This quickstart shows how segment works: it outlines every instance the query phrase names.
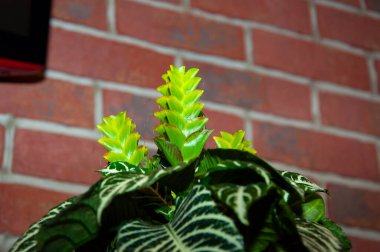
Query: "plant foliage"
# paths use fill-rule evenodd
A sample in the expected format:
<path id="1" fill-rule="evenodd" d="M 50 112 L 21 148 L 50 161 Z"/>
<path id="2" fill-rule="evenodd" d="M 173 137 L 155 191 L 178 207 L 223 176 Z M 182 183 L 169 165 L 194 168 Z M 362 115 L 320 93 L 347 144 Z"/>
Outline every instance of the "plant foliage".
<path id="1" fill-rule="evenodd" d="M 196 76 L 198 70 L 172 67 L 163 77 L 165 84 L 157 89 L 163 95 L 156 100 L 161 109 L 154 114 L 161 122 L 155 129 L 158 135 L 154 140 L 158 149 L 153 157 L 148 156 L 146 147 L 138 145 L 140 136 L 135 130 L 135 126 L 125 112 L 105 118 L 98 128 L 105 136 L 98 141 L 109 151 L 105 156 L 109 163 L 101 172 L 104 176 L 84 194 L 71 199 L 54 208 L 44 217 L 31 226 L 12 248 L 10 252 L 29 251 L 193 251 L 348 251 L 351 245 L 341 228 L 325 216 L 325 204 L 320 194 L 327 191 L 300 174 L 276 169 L 256 155 L 256 151 L 244 137 L 245 132 L 240 130 L 232 134 L 222 131 L 220 137 L 213 137 L 218 148 L 205 150 L 204 146 L 212 131 L 205 128 L 208 120 L 202 112 L 203 104 L 199 102 L 203 91 L 196 89 L 201 79 Z"/>

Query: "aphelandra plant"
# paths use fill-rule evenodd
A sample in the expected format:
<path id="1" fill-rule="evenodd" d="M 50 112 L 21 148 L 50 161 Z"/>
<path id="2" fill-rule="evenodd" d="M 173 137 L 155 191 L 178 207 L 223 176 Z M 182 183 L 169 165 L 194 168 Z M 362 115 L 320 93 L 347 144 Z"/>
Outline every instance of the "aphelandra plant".
<path id="1" fill-rule="evenodd" d="M 201 79 L 195 75 L 199 70 L 171 67 L 163 77 L 165 84 L 157 88 L 162 95 L 157 102 L 162 109 L 154 114 L 161 122 L 155 129 L 158 135 L 154 140 L 157 146 L 157 153 L 150 158 L 146 147 L 138 145 L 140 135 L 134 131 L 136 127 L 125 112 L 105 118 L 98 128 L 105 136 L 98 141 L 109 151 L 105 156 L 109 163 L 101 172 L 104 176 L 84 194 L 67 200 L 47 213 L 44 217 L 32 225 L 26 233 L 16 241 L 10 251 L 178 251 L 349 251 L 351 245 L 339 226 L 326 217 L 324 201 L 320 194 L 327 191 L 298 173 L 277 170 L 258 156 L 250 143 L 244 139 L 245 132 L 241 130 L 234 133 L 222 132 L 219 137 L 214 137 L 217 149 L 203 149 L 211 133 L 211 129 L 206 129 L 207 118 L 202 112 L 203 104 L 199 102 L 203 90 L 196 89 Z"/>

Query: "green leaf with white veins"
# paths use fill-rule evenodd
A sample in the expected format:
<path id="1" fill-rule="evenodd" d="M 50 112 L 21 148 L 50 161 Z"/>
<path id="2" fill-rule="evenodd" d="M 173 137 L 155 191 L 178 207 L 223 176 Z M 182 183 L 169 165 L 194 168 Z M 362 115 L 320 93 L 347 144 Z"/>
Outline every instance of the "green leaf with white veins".
<path id="1" fill-rule="evenodd" d="M 247 185 L 225 184 L 218 184 L 210 186 L 211 190 L 217 198 L 217 199 L 231 208 L 235 213 L 241 223 L 248 226 L 249 224 L 249 218 L 248 214 L 250 206 L 255 202 L 265 196 L 272 186 L 262 182 L 260 183 L 251 184 Z"/>
<path id="2" fill-rule="evenodd" d="M 337 237 L 330 230 L 323 226 L 319 224 L 302 220 L 299 220 L 295 223 L 300 237 L 304 245 L 309 251 L 314 252 L 325 251 L 329 251 L 333 252 L 334 251 L 338 252 L 339 251 L 343 251 L 343 245 Z"/>
<path id="3" fill-rule="evenodd" d="M 41 226 L 42 225 L 52 219 L 53 219 L 60 213 L 65 209 L 72 205 L 72 202 L 75 201 L 76 197 L 74 197 L 64 202 L 50 210 L 45 216 L 35 223 L 29 227 L 29 228 L 13 245 L 9 252 L 32 252 L 37 251 L 37 241 L 36 236 L 40 230 Z"/>
<path id="4" fill-rule="evenodd" d="M 122 227 L 119 231 L 116 242 L 116 249 L 121 252 L 126 251 L 178 251 L 182 252 L 199 251 L 226 251 L 230 252 L 239 251 L 244 251 L 244 245 L 242 237 L 231 219 L 220 213 L 213 200 L 209 191 L 204 186 L 198 185 L 191 190 L 187 196 L 177 201 L 177 209 L 171 222 L 165 225 L 155 225 L 137 220 L 128 223 Z"/>
<path id="5" fill-rule="evenodd" d="M 327 190 L 321 187 L 314 183 L 304 176 L 295 172 L 283 171 L 278 172 L 291 183 L 296 186 L 300 188 L 306 192 L 327 192 Z"/>

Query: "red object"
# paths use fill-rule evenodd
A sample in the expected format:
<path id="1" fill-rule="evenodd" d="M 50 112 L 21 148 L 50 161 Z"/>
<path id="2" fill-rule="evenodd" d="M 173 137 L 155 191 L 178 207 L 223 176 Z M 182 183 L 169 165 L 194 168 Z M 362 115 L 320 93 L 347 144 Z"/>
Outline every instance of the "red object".
<path id="1" fill-rule="evenodd" d="M 40 74 L 44 70 L 44 66 L 36 64 L 19 61 L 7 59 L 0 58 L 0 78 L 9 78 L 17 76 L 17 77 L 21 77 L 34 76 Z"/>

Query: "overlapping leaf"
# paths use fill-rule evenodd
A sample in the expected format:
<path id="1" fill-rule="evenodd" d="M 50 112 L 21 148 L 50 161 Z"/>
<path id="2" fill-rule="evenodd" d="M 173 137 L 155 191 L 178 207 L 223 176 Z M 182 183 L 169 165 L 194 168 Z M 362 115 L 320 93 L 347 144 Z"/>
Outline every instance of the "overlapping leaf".
<path id="1" fill-rule="evenodd" d="M 35 223 L 31 225 L 27 231 L 15 242 L 9 252 L 33 252 L 38 250 L 37 248 L 38 242 L 36 236 L 40 230 L 41 226 L 45 223 L 52 219 L 53 219 L 61 212 L 70 206 L 76 198 L 72 198 L 60 204 L 52 209 L 43 217 Z"/>
<path id="2" fill-rule="evenodd" d="M 165 225 L 154 225 L 137 220 L 126 224 L 119 232 L 117 239 L 117 251 L 178 251 L 182 252 L 193 251 L 226 251 L 230 252 L 237 251 L 244 251 L 244 246 L 243 239 L 232 220 L 225 216 L 219 211 L 211 197 L 210 193 L 205 187 L 197 185 L 193 188 L 185 198 L 177 202 L 177 210 L 171 222 Z"/>
<path id="3" fill-rule="evenodd" d="M 263 198 L 271 188 L 272 185 L 261 182 L 259 183 L 245 185 L 227 184 L 218 184 L 210 186 L 210 188 L 216 196 L 218 200 L 231 208 L 235 213 L 237 217 L 241 223 L 248 226 L 250 225 L 248 213 L 251 206 L 254 202 L 258 200 Z"/>
<path id="4" fill-rule="evenodd" d="M 310 222 L 301 220 L 298 220 L 296 226 L 299 234 L 305 247 L 311 252 L 328 251 L 335 252 L 343 251 L 343 246 L 339 240 L 330 230 L 323 226 L 314 222 Z"/>
<path id="5" fill-rule="evenodd" d="M 279 173 L 291 183 L 300 188 L 304 191 L 307 192 L 327 192 L 327 190 L 323 188 L 322 188 L 304 176 L 300 174 L 293 172 L 286 171 L 282 171 Z"/>

